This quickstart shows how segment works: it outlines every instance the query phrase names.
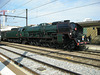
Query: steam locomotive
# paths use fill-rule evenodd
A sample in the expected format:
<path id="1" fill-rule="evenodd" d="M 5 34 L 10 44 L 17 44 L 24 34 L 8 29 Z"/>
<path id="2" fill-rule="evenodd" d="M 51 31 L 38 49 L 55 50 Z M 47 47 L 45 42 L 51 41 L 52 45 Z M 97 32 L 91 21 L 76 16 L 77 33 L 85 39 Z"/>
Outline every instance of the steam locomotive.
<path id="1" fill-rule="evenodd" d="M 66 21 L 53 22 L 52 24 L 46 23 L 42 23 L 36 26 L 28 26 L 17 28 L 12 28 L 11 31 L 6 31 L 1 33 L 1 40 L 12 42 L 16 42 L 26 44 L 24 43 L 28 43 L 32 45 L 44 46 L 62 48 L 69 49 L 73 49 L 81 45 L 83 45 L 87 43 L 86 37 L 87 36 L 83 34 L 83 29 L 79 24 L 72 22 L 68 21 L 70 20 L 64 20 Z"/>

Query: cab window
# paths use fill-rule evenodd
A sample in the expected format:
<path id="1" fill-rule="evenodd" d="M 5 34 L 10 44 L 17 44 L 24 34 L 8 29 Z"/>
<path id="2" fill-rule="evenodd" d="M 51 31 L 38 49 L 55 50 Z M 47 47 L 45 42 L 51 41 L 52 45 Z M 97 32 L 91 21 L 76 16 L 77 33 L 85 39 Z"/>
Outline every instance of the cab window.
<path id="1" fill-rule="evenodd" d="M 75 29 L 76 25 L 75 24 L 71 24 L 71 28 L 74 29 Z"/>

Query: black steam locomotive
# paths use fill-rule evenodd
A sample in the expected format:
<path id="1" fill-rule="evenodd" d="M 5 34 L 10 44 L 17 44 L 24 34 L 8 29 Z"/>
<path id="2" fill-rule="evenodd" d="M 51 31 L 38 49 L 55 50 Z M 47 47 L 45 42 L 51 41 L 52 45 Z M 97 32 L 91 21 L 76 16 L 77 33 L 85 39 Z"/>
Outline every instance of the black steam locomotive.
<path id="1" fill-rule="evenodd" d="M 72 22 L 68 21 L 70 20 L 64 20 L 66 21 L 53 22 L 52 24 L 46 23 L 42 23 L 36 26 L 28 26 L 17 28 L 10 29 L 12 30 L 10 31 L 2 32 L 2 36 L 1 39 L 7 41 L 13 42 L 26 43 L 30 43 L 28 44 L 43 46 L 55 47 L 59 48 L 57 47 L 68 49 L 73 49 L 81 45 L 83 45 L 87 43 L 86 37 L 87 36 L 83 34 L 83 29 L 79 24 Z"/>

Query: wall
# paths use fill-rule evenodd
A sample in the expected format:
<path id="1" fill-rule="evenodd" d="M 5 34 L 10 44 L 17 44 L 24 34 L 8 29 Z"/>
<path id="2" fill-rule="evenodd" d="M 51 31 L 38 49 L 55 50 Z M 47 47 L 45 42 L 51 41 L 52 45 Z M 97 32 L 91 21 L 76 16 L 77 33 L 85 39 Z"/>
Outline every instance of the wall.
<path id="1" fill-rule="evenodd" d="M 91 38 L 91 43 L 96 44 L 100 44 L 100 35 L 96 34 L 98 33 L 97 28 L 100 27 L 100 26 L 96 27 L 97 26 L 93 27 L 84 27 L 83 32 L 83 33 L 87 35 L 88 36 L 86 37 L 91 36 L 92 40 Z"/>

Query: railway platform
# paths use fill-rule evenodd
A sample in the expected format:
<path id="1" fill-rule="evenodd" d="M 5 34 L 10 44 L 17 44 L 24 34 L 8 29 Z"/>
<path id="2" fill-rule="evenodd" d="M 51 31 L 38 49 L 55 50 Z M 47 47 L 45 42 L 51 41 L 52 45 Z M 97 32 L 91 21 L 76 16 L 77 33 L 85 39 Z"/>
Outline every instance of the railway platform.
<path id="1" fill-rule="evenodd" d="M 26 75 L 22 70 L 17 67 L 15 66 L 17 65 L 12 64 L 11 61 L 7 59 L 1 55 L 0 56 L 0 75 Z"/>
<path id="2" fill-rule="evenodd" d="M 87 45 L 85 46 L 89 48 L 87 49 L 94 50 L 100 50 L 100 45 Z"/>

